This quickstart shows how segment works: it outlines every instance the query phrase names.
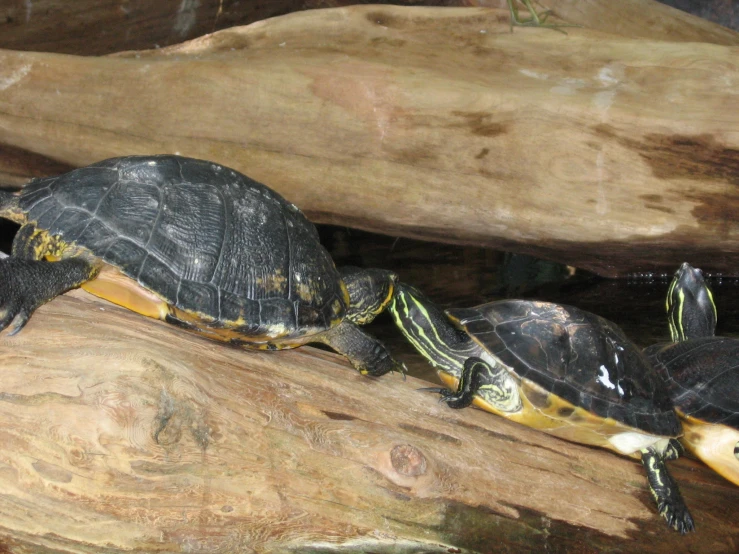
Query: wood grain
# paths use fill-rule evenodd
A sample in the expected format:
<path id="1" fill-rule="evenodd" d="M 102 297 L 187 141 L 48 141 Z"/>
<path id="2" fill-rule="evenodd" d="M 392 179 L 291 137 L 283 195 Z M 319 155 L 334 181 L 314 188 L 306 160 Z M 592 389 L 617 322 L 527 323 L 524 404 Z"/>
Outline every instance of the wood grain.
<path id="1" fill-rule="evenodd" d="M 308 347 L 271 354 L 245 352 L 208 341 L 76 292 L 42 307 L 17 337 L 0 336 L 0 362 L 3 368 L 0 401 L 0 546 L 12 552 L 355 552 L 361 548 L 375 552 L 643 551 L 646 543 L 653 552 L 733 552 L 739 544 L 739 490 L 693 460 L 682 460 L 670 465 L 695 518 L 698 532 L 684 537 L 669 530 L 655 513 L 640 463 L 607 452 L 563 442 L 476 410 L 453 411 L 417 389 L 424 382 L 392 376 L 376 379 L 361 377 L 336 355 Z"/>
<path id="2" fill-rule="evenodd" d="M 739 47 L 632 39 L 575 28 L 566 35 L 546 29 L 509 29 L 507 11 L 470 8 L 402 8 L 390 6 L 361 6 L 297 13 L 214 34 L 166 49 L 95 58 L 3 51 L 0 56 L 0 143 L 79 166 L 118 154 L 174 152 L 217 161 L 240 170 L 280 191 L 318 222 L 340 224 L 402 236 L 503 248 L 555 259 L 607 275 L 674 267 L 689 255 L 700 266 L 727 272 L 739 262 L 739 239 L 735 221 L 739 148 L 737 101 Z"/>

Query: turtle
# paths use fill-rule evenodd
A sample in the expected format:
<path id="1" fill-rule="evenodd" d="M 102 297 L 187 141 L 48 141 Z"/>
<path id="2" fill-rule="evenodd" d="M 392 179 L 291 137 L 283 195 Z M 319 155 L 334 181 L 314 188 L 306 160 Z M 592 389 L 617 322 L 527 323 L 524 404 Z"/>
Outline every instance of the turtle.
<path id="1" fill-rule="evenodd" d="M 665 461 L 677 458 L 680 452 L 671 441 L 682 433 L 681 426 L 663 384 L 639 347 L 629 340 L 617 325 L 599 316 L 572 306 L 533 300 L 500 300 L 469 308 L 455 308 L 444 311 L 411 285 L 398 281 L 388 310 L 402 333 L 436 370 L 446 387 L 422 389 L 438 393 L 451 408 L 464 408 L 471 404 L 516 422 L 574 442 L 607 448 L 621 454 L 640 457 L 660 513 L 671 527 L 682 533 L 694 530 L 694 524 L 677 485 L 668 472 Z"/>
<path id="2" fill-rule="evenodd" d="M 715 471 L 733 483 L 739 486 L 739 338 L 715 336 L 717 313 L 712 293 L 699 269 L 683 263 L 674 276 L 668 290 L 666 303 L 669 325 L 673 342 L 656 344 L 645 348 L 646 354 L 665 383 L 685 432 L 680 441 L 687 450 Z"/>
<path id="3" fill-rule="evenodd" d="M 165 154 L 113 157 L 57 176 L 30 180 L 17 195 L 7 191 L 0 192 L 0 217 L 20 223 L 9 257 L 0 261 L 0 332 L 13 323 L 10 336 L 20 331 L 38 306 L 75 287 L 140 313 L 230 344 L 258 350 L 276 350 L 322 342 L 346 357 L 360 373 L 376 376 L 403 369 L 382 343 L 359 328 L 384 310 L 392 296 L 397 274 L 381 269 L 337 268 L 327 250 L 321 245 L 316 228 L 297 207 L 266 186 L 230 168 L 205 160 Z"/>

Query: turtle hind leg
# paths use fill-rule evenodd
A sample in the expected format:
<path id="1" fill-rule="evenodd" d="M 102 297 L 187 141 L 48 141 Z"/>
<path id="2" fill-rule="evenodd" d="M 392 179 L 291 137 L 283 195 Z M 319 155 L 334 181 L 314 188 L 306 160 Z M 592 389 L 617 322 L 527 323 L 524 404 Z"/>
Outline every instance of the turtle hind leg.
<path id="1" fill-rule="evenodd" d="M 683 534 L 695 530 L 694 523 L 677 485 L 668 472 L 663 454 L 658 453 L 652 446 L 641 451 L 641 460 L 648 477 L 650 491 L 656 502 L 659 513 L 667 522 L 669 526 Z M 668 453 L 669 457 L 672 458 L 673 453 Z"/>
<path id="2" fill-rule="evenodd" d="M 392 371 L 398 371 L 405 376 L 406 370 L 404 364 L 397 362 L 383 344 L 377 339 L 366 333 L 356 325 L 347 319 L 314 339 L 326 344 L 339 353 L 347 357 L 351 364 L 363 375 L 379 376 Z"/>
<path id="3" fill-rule="evenodd" d="M 480 358 L 470 357 L 465 362 L 456 391 L 446 388 L 432 388 L 420 389 L 425 391 L 438 392 L 441 396 L 439 400 L 447 403 L 448 406 L 454 409 L 460 409 L 465 408 L 471 405 L 476 393 L 484 383 L 486 375 L 493 369 Z"/>
<path id="4" fill-rule="evenodd" d="M 98 267 L 82 258 L 70 258 L 55 262 L 31 260 L 13 256 L 0 261 L 0 331 L 4 330 L 15 320 L 10 334 L 14 335 L 24 327 L 32 314 L 39 306 L 61 294 L 95 277 L 98 271 Z"/>

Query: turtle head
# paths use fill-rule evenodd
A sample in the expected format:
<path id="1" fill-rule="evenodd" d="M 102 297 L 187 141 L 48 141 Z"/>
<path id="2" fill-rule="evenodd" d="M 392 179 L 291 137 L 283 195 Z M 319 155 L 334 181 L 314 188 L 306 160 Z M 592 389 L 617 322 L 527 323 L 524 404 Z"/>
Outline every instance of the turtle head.
<path id="1" fill-rule="evenodd" d="M 700 269 L 694 268 L 686 262 L 682 264 L 675 274 L 668 290 L 666 305 L 671 335 L 674 342 L 697 338 L 714 336 L 717 319 L 717 314 L 711 291 L 706 282 Z"/>
<path id="2" fill-rule="evenodd" d="M 380 269 L 363 269 L 351 266 L 347 266 L 340 269 L 340 273 L 349 296 L 349 304 L 347 310 L 346 317 L 354 323 L 362 325 L 369 323 L 378 315 L 383 312 L 392 299 L 398 278 L 397 274 L 391 271 Z"/>

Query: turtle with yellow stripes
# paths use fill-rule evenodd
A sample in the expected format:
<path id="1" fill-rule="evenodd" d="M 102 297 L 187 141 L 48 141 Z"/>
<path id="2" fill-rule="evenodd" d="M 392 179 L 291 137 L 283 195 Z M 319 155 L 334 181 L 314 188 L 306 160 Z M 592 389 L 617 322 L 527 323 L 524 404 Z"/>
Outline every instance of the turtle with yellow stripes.
<path id="1" fill-rule="evenodd" d="M 389 310 L 399 328 L 415 348 L 436 368 L 441 379 L 450 388 L 433 388 L 450 407 L 463 408 L 471 404 L 510 420 L 574 442 L 607 448 L 622 454 L 640 456 L 660 513 L 671 527 L 683 533 L 694 529 L 693 521 L 676 484 L 667 471 L 665 461 L 676 458 L 679 454 L 672 440 L 681 434 L 681 427 L 663 383 L 640 349 L 613 322 L 572 306 L 527 300 L 502 300 L 471 308 L 442 310 L 415 288 L 398 282 Z"/>
<path id="2" fill-rule="evenodd" d="M 663 380 L 682 423 L 684 434 L 679 440 L 690 452 L 718 473 L 739 486 L 739 338 L 715 336 L 717 313 L 712 294 L 700 270 L 684 262 L 675 274 L 668 291 L 666 304 L 671 335 L 673 342 L 652 345 L 644 351 Z"/>

